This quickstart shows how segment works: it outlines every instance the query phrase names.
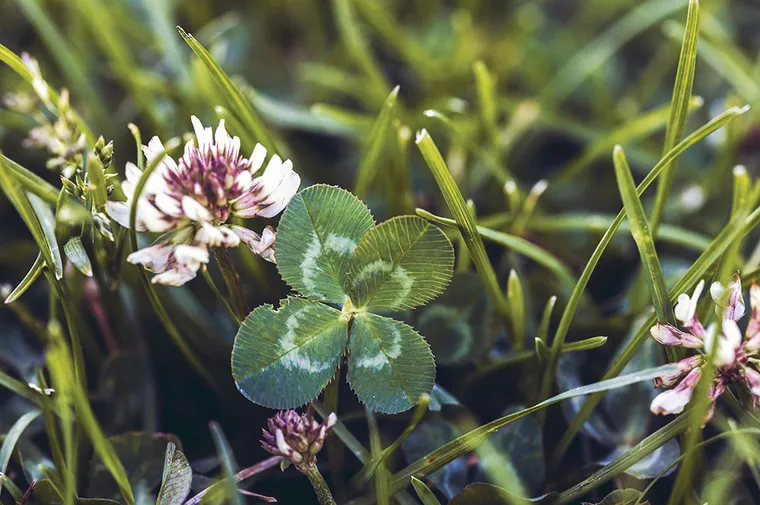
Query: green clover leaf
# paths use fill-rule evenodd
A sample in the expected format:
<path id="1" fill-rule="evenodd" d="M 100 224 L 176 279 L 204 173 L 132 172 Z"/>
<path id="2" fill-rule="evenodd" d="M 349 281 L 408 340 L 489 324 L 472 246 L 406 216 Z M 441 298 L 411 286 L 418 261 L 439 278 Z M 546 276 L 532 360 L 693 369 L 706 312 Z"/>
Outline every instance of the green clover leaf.
<path id="1" fill-rule="evenodd" d="M 276 311 L 269 305 L 258 307 L 245 319 L 237 334 L 232 354 L 232 374 L 241 393 L 254 403 L 277 409 L 295 408 L 315 399 L 334 376 L 344 356 L 348 352 L 348 381 L 360 400 L 373 410 L 385 413 L 396 413 L 409 409 L 434 387 L 435 363 L 428 344 L 413 328 L 401 322 L 371 313 L 375 310 L 413 308 L 426 303 L 441 294 L 451 279 L 454 261 L 453 248 L 443 232 L 423 219 L 415 216 L 396 217 L 376 227 L 367 206 L 350 193 L 337 187 L 317 185 L 305 189 L 295 196 L 284 213 L 279 226 L 275 245 L 279 270 L 283 279 L 305 297 L 288 297 Z"/>

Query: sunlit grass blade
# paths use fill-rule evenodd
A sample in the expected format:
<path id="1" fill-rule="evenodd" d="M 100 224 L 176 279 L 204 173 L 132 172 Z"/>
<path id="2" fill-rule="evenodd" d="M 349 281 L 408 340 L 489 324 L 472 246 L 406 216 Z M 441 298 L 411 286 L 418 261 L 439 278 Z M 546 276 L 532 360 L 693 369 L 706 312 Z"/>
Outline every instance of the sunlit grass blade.
<path id="1" fill-rule="evenodd" d="M 640 442 L 632 449 L 625 452 L 621 456 L 602 468 L 580 483 L 561 493 L 554 503 L 561 504 L 575 502 L 590 491 L 597 488 L 617 476 L 679 434 L 688 427 L 689 415 L 681 415 L 662 428 L 653 433 Z"/>
<path id="2" fill-rule="evenodd" d="M 158 112 L 161 108 L 156 106 L 153 96 L 146 90 L 137 77 L 139 73 L 134 71 L 139 67 L 134 57 L 120 30 L 120 25 L 111 13 L 108 3 L 98 0 L 75 0 L 66 4 L 72 11 L 72 15 L 78 15 L 90 28 L 95 36 L 88 42 L 100 45 L 108 63 L 118 78 L 129 90 L 134 100 L 145 115 L 151 119 L 156 126 L 162 126 L 162 117 Z"/>
<path id="3" fill-rule="evenodd" d="M 495 272 L 487 255 L 485 248 L 474 219 L 457 185 L 433 140 L 424 128 L 417 134 L 416 143 L 431 172 L 462 235 L 470 252 L 471 258 L 482 280 L 489 297 L 500 317 L 506 322 L 509 318 L 509 308 Z"/>
<path id="4" fill-rule="evenodd" d="M 683 138 L 691 99 L 697 56 L 697 47 L 700 23 L 700 9 L 698 0 L 689 0 L 689 5 L 686 24 L 670 107 L 670 113 L 666 130 L 663 153 L 667 153 L 671 149 Z M 657 194 L 651 217 L 651 227 L 656 233 L 665 211 L 665 206 L 670 194 L 677 162 L 675 159 L 664 171 L 657 187 Z"/>
<path id="5" fill-rule="evenodd" d="M 613 161 L 619 189 L 630 226 L 632 235 L 639 251 L 642 263 L 647 274 L 647 279 L 654 308 L 660 322 L 674 324 L 675 320 L 672 306 L 668 298 L 665 279 L 645 212 L 637 193 L 636 186 L 623 150 L 621 146 L 616 146 L 613 153 Z"/>
<path id="6" fill-rule="evenodd" d="M 752 212 L 746 219 L 741 216 L 731 221 L 712 242 L 710 247 L 697 259 L 683 276 L 669 292 L 669 299 L 674 305 L 679 294 L 683 293 L 693 288 L 697 283 L 719 259 L 723 253 L 734 241 L 743 236 L 760 224 L 760 208 Z M 592 394 L 587 399 L 573 420 L 555 449 L 552 461 L 559 462 L 572 441 L 601 399 L 602 395 Z M 628 345 L 622 351 L 608 369 L 603 378 L 608 379 L 618 375 L 634 356 L 639 348 L 649 336 L 649 330 L 656 320 L 656 315 L 652 314 L 647 320 Z"/>
<path id="7" fill-rule="evenodd" d="M 596 38 L 572 57 L 553 77 L 541 94 L 541 103 L 561 102 L 576 90 L 586 79 L 600 68 L 607 61 L 618 52 L 620 48 L 637 35 L 651 26 L 686 6 L 684 0 L 649 0 L 641 3 L 618 21 L 610 26 Z"/>
<path id="8" fill-rule="evenodd" d="M 525 256 L 545 267 L 557 276 L 563 287 L 569 292 L 575 286 L 576 281 L 569 269 L 550 253 L 536 245 L 522 238 L 480 226 L 474 227 L 480 236 Z M 422 209 L 416 209 L 417 215 L 445 227 L 454 228 L 458 226 L 456 220 L 437 216 Z"/>
<path id="9" fill-rule="evenodd" d="M 5 300 L 6 305 L 12 303 L 20 298 L 32 285 L 43 271 L 46 266 L 43 258 L 42 253 L 38 253 L 34 263 L 30 269 L 24 277 L 8 296 Z"/>
<path id="10" fill-rule="evenodd" d="M 0 153 L 0 158 L 7 168 L 13 175 L 22 187 L 28 192 L 37 196 L 49 204 L 55 206 L 58 200 L 59 190 L 49 183 L 37 175 L 10 159 Z"/>
<path id="11" fill-rule="evenodd" d="M 513 335 L 513 343 L 518 345 L 514 350 L 520 350 L 524 349 L 526 329 L 525 325 L 526 319 L 526 314 L 525 299 L 521 281 L 514 269 L 512 269 L 508 277 L 507 290 L 507 302 L 510 308 L 510 314 L 511 328 Z"/>
<path id="12" fill-rule="evenodd" d="M 495 95 L 496 93 L 496 83 L 494 78 L 483 61 L 476 61 L 473 65 L 473 71 L 475 78 L 476 87 L 481 119 L 489 135 L 495 140 L 496 130 L 496 120 L 498 112 Z"/>
<path id="13" fill-rule="evenodd" d="M 569 390 L 518 412 L 500 418 L 485 424 L 455 439 L 409 465 L 394 475 L 394 489 L 400 489 L 407 485 L 411 476 L 423 477 L 441 468 L 455 459 L 473 450 L 490 437 L 500 428 L 525 416 L 567 399 L 610 390 L 653 379 L 653 378 L 677 369 L 677 365 L 667 365 L 649 369 Z"/>
<path id="14" fill-rule="evenodd" d="M 26 384 L 14 378 L 0 370 L 0 387 L 4 388 L 24 398 L 35 405 L 41 406 L 41 394 L 32 389 Z"/>
<path id="15" fill-rule="evenodd" d="M 411 478 L 411 482 L 419 498 L 423 505 L 440 505 L 440 503 L 431 490 L 420 480 L 413 476 Z"/>
<path id="16" fill-rule="evenodd" d="M 551 296 L 547 302 L 544 308 L 537 332 L 535 337 L 536 355 L 541 364 L 548 356 L 549 349 L 547 345 L 549 328 L 551 321 L 551 316 L 557 300 L 557 296 Z"/>
<path id="17" fill-rule="evenodd" d="M 608 153 L 616 144 L 627 145 L 646 138 L 666 125 L 670 112 L 670 105 L 664 105 L 630 119 L 617 128 L 588 145 L 580 156 L 571 162 L 552 178 L 552 184 L 557 184 L 575 179 L 592 165 L 594 161 Z M 691 97 L 688 112 L 694 112 L 700 109 L 703 103 L 703 99 L 699 97 Z"/>
<path id="18" fill-rule="evenodd" d="M 224 71 L 214 60 L 205 48 L 190 34 L 180 27 L 176 27 L 184 40 L 207 69 L 219 88 L 225 100 L 228 110 L 233 111 L 240 115 L 241 121 L 251 135 L 269 150 L 273 152 L 278 152 L 279 146 L 274 136 L 260 118 L 250 103 L 240 90 L 236 87 Z"/>
<path id="19" fill-rule="evenodd" d="M 381 160 L 384 149 L 388 143 L 389 135 L 389 127 L 394 116 L 394 110 L 400 86 L 396 86 L 390 93 L 383 104 L 379 114 L 368 136 L 363 158 L 358 168 L 354 192 L 356 196 L 364 200 L 368 195 L 370 187 L 376 179 L 379 169 L 379 163 Z"/>
<path id="20" fill-rule="evenodd" d="M 552 343 L 552 350 L 542 386 L 542 397 L 549 395 L 560 350 L 564 344 L 571 323 L 589 280 L 602 255 L 625 218 L 625 209 L 621 209 L 612 224 L 602 237 L 583 270 L 563 312 Z M 732 107 L 709 122 L 680 142 L 663 157 L 638 186 L 636 192 L 639 197 L 672 161 L 687 149 L 710 134 L 746 112 L 748 107 L 740 108 Z M 574 426 L 575 431 L 568 431 L 558 447 L 553 462 L 559 460 L 582 423 L 578 426 Z M 592 409 L 592 397 L 584 405 L 584 409 Z"/>
<path id="21" fill-rule="evenodd" d="M 76 409 L 76 421 L 81 424 L 82 431 L 89 437 L 94 450 L 118 485 L 121 494 L 127 505 L 135 505 L 135 500 L 130 483 L 123 465 L 111 443 L 105 435 L 94 414 L 90 405 L 85 385 L 75 379 L 75 374 L 71 367 L 71 358 L 69 348 L 60 336 L 49 349 L 47 355 L 47 361 L 51 376 L 55 379 L 53 385 L 61 396 L 61 401 L 71 401 Z M 67 458 L 69 468 L 74 468 L 75 462 L 71 460 L 71 452 Z"/>

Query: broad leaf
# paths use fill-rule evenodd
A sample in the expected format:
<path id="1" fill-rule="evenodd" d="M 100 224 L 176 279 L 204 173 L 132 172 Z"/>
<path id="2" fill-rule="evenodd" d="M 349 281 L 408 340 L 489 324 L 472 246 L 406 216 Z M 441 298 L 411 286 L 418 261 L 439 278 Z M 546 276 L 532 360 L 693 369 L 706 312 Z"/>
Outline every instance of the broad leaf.
<path id="1" fill-rule="evenodd" d="M 426 341 L 408 325 L 389 318 L 365 312 L 354 319 L 349 338 L 348 381 L 360 400 L 374 411 L 386 413 L 397 413 L 407 410 L 417 403 L 421 395 L 431 393 L 434 384 L 435 374 L 435 365 L 432 354 Z"/>
<path id="2" fill-rule="evenodd" d="M 248 315 L 238 331 L 232 353 L 232 374 L 241 393 L 253 402 L 270 408 L 283 409 L 295 408 L 315 399 L 335 374 L 344 352 L 347 338 L 347 322 L 339 311 L 321 303 L 298 298 L 287 298 L 276 311 L 269 305 L 260 306 Z"/>
<path id="3" fill-rule="evenodd" d="M 316 185 L 305 189 L 292 199 L 281 219 L 277 234 L 276 245 L 278 268 L 283 279 L 296 290 L 312 298 L 333 303 L 343 303 L 348 300 L 348 295 L 344 288 L 347 265 L 362 236 L 375 225 L 371 213 L 362 202 L 346 190 L 326 185 Z"/>
<path id="4" fill-rule="evenodd" d="M 391 219 L 371 230 L 361 239 L 354 255 L 349 262 L 347 280 L 352 300 L 356 306 L 362 308 L 409 309 L 426 303 L 441 294 L 451 279 L 454 261 L 453 247 L 442 231 L 422 218 L 414 216 L 404 216 Z"/>
<path id="5" fill-rule="evenodd" d="M 500 454 L 504 454 L 508 456 L 509 461 L 517 473 L 525 488 L 531 491 L 540 490 L 544 484 L 545 472 L 544 452 L 541 426 L 534 415 L 524 417 L 499 429 L 493 437 L 492 442 Z M 523 406 L 512 406 L 505 411 L 504 415 L 508 415 L 523 410 Z M 481 465 L 487 469 L 487 461 L 481 461 Z"/>
<path id="6" fill-rule="evenodd" d="M 162 480 L 162 484 L 156 502 L 157 505 L 181 505 L 191 491 L 192 470 L 188 461 L 184 454 L 176 448 L 175 444 L 171 442 L 167 445 Z"/>

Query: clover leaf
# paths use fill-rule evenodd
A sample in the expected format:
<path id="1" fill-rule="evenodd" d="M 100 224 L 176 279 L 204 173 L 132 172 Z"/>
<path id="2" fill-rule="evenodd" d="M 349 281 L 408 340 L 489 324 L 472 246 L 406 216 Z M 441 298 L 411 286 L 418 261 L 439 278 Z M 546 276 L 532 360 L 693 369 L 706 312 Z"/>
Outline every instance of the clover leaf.
<path id="1" fill-rule="evenodd" d="M 281 278 L 303 297 L 292 296 L 282 301 L 277 311 L 268 305 L 257 307 L 243 322 L 236 337 L 232 355 L 232 374 L 241 393 L 256 404 L 279 409 L 295 408 L 315 399 L 334 376 L 344 356 L 348 355 L 348 381 L 360 400 L 372 410 L 385 413 L 399 413 L 415 405 L 421 396 L 432 392 L 435 376 L 435 362 L 427 342 L 411 326 L 373 312 L 379 310 L 411 309 L 424 304 L 441 294 L 451 280 L 454 258 L 452 245 L 442 231 L 422 218 L 411 216 L 396 217 L 376 226 L 370 212 L 363 203 L 349 192 L 333 186 L 317 185 L 305 189 L 295 196 L 282 216 L 275 245 Z"/>

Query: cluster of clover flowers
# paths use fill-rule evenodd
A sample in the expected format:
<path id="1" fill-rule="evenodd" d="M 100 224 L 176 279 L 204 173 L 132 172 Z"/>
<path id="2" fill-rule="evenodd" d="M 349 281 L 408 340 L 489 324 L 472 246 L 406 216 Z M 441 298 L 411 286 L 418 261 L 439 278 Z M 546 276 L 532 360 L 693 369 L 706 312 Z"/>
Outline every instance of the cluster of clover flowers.
<path id="1" fill-rule="evenodd" d="M 711 403 L 703 421 L 705 425 L 714 415 L 716 400 L 731 383 L 745 384 L 749 388 L 756 406 L 760 405 L 760 373 L 756 369 L 760 361 L 756 357 L 760 348 L 760 286 L 753 283 L 749 291 L 751 315 L 743 338 L 737 322 L 745 315 L 745 307 L 740 278 L 737 273 L 727 287 L 717 282 L 710 287 L 710 293 L 716 304 L 716 314 L 721 320 L 705 328 L 697 316 L 697 305 L 705 285 L 703 280 L 696 287 L 692 295 L 680 294 L 675 309 L 675 317 L 679 320 L 684 331 L 672 325 L 658 323 L 649 330 L 653 338 L 663 345 L 702 350 L 699 354 L 688 357 L 678 362 L 679 368 L 677 372 L 657 378 L 654 385 L 670 388 L 654 398 L 650 407 L 652 412 L 658 414 L 676 414 L 682 412 L 691 399 L 700 377 L 704 372 L 707 357 L 712 356 L 716 372 L 710 384 L 708 395 Z"/>

